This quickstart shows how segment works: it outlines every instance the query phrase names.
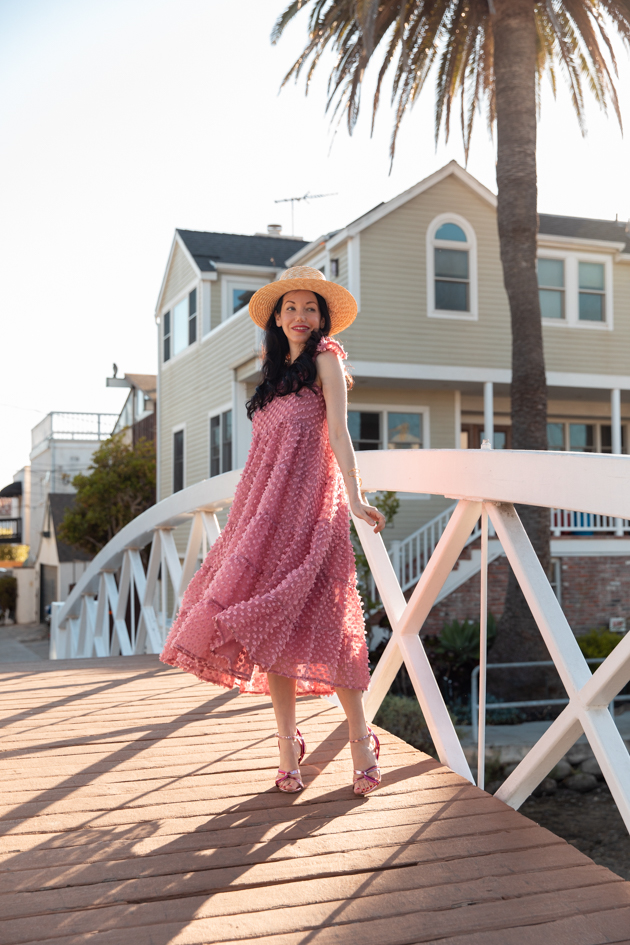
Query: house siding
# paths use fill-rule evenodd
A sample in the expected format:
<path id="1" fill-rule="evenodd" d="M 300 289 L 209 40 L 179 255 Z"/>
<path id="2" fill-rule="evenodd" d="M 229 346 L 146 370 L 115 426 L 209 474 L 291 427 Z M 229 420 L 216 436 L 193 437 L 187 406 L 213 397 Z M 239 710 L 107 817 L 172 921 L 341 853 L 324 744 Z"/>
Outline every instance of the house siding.
<path id="1" fill-rule="evenodd" d="M 164 289 L 162 310 L 167 309 L 171 301 L 185 289 L 198 275 L 194 268 L 192 267 L 180 245 L 176 243 Z"/>
<path id="2" fill-rule="evenodd" d="M 626 375 L 629 371 L 630 343 L 630 264 L 613 264 L 613 330 L 560 326 L 543 326 L 544 347 L 547 371 L 554 371 Z M 610 256 L 609 252 L 602 254 L 602 258 Z"/>
<path id="3" fill-rule="evenodd" d="M 192 346 L 167 365 L 162 365 L 160 382 L 161 476 L 160 499 L 172 493 L 172 430 L 180 424 L 186 424 L 185 445 L 185 487 L 204 479 L 209 476 L 208 435 L 208 417 L 210 412 L 232 401 L 233 367 L 242 361 L 249 360 L 255 352 L 255 328 L 247 314 L 243 313 L 217 332 L 209 334 L 203 341 Z"/>

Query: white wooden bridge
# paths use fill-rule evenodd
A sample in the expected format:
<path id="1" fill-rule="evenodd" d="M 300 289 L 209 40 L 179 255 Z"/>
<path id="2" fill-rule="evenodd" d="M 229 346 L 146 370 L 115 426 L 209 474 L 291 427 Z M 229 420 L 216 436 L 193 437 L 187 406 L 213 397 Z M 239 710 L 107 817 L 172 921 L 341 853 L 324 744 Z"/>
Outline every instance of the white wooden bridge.
<path id="1" fill-rule="evenodd" d="M 251 860 L 252 884 L 266 887 L 254 910 L 241 898 L 231 900 L 242 923 L 220 924 L 215 937 L 195 937 L 182 926 L 169 939 L 153 929 L 151 942 L 356 940 L 357 933 L 370 942 L 573 943 L 630 942 L 630 887 L 514 811 L 584 732 L 596 756 L 615 801 L 630 830 L 630 757 L 607 707 L 630 679 L 630 633 L 592 675 L 515 511 L 514 502 L 608 517 L 607 521 L 630 520 L 630 457 L 509 451 L 365 451 L 359 458 L 366 490 L 444 494 L 457 502 L 408 602 L 381 537 L 357 521 L 358 531 L 392 628 L 392 637 L 372 679 L 365 701 L 368 718 L 373 718 L 402 662 L 405 662 L 426 719 L 440 762 L 433 761 L 386 736 L 390 762 L 383 789 L 405 795 L 405 827 L 393 829 L 400 822 L 400 805 L 392 821 L 353 820 L 357 802 L 348 795 L 333 817 L 343 817 L 339 830 L 369 829 L 359 842 L 366 854 L 363 870 L 356 855 L 339 851 L 335 867 L 321 859 L 314 878 L 329 906 L 304 916 L 295 908 L 282 922 L 257 933 L 256 914 L 280 902 L 285 911 L 302 902 L 267 890 L 303 882 L 293 858 L 310 855 L 310 825 L 295 814 L 300 805 L 313 804 L 326 823 L 342 801 L 341 768 L 336 764 L 343 740 L 343 723 L 336 707 L 318 699 L 300 703 L 306 720 L 313 720 L 317 743 L 309 789 L 294 802 L 265 791 L 258 781 L 261 754 L 270 767 L 273 742 L 258 748 L 263 728 L 272 728 L 269 702 L 222 693 L 154 662 L 146 666 L 136 662 L 158 652 L 197 561 L 220 533 L 215 513 L 229 503 L 238 480 L 238 471 L 205 481 L 173 495 L 124 528 L 95 559 L 65 602 L 53 606 L 51 653 L 80 708 L 98 677 L 97 689 L 117 691 L 118 678 L 147 680 L 149 716 L 143 709 L 143 696 L 119 703 L 125 723 L 116 723 L 122 753 L 125 739 L 151 725 L 150 712 L 165 712 L 159 693 L 183 686 L 199 708 L 190 710 L 200 723 L 201 741 L 189 743 L 181 785 L 193 808 L 198 775 L 223 786 L 213 802 L 213 826 L 194 826 L 190 820 L 171 830 L 214 830 L 240 822 L 242 790 L 248 795 L 247 823 L 253 809 L 296 840 L 290 869 L 258 873 Z M 481 627 L 487 600 L 488 528 L 490 522 L 527 599 L 570 702 L 493 798 L 478 789 L 430 668 L 418 633 L 474 528 L 480 535 Z M 442 884 L 454 893 L 441 901 L 465 906 L 454 924 L 426 918 L 430 907 L 414 884 L 404 921 L 391 903 L 391 912 L 370 911 L 364 898 L 383 891 L 399 897 L 402 887 L 386 883 L 388 871 L 419 863 L 426 853 Z M 428 824 L 441 825 L 455 808 L 465 820 L 483 800 L 491 818 L 484 822 L 473 816 L 471 845 L 461 839 L 464 819 L 454 831 L 461 841 L 455 860 L 452 847 L 417 848 Z M 484 875 L 479 858 L 492 856 L 492 836 L 501 847 L 501 862 L 493 867 L 493 889 L 503 906 L 482 908 L 474 916 L 467 907 L 476 899 L 460 867 L 469 856 L 476 876 Z M 40 709 L 33 707 L 33 731 L 44 732 L 54 723 L 37 714 L 46 706 L 45 673 L 34 685 Z M 94 742 L 109 741 L 96 712 L 78 709 L 85 728 L 79 738 L 90 740 L 90 725 L 95 725 Z M 181 561 L 172 530 L 185 523 L 189 527 L 187 550 Z M 71 936 L 71 919 L 57 924 L 56 942 L 68 932 L 68 943 L 88 940 Z M 64 744 L 66 722 L 60 728 L 60 741 L 33 741 L 47 745 L 50 758 Z M 161 781 L 177 778 L 173 756 L 160 755 L 167 772 Z M 97 930 L 98 916 L 83 917 L 79 928 Z M 527 905 L 517 899 L 529 895 L 547 897 L 542 912 L 533 898 Z M 482 655 L 480 719 L 483 714 L 485 652 Z M 139 551 L 153 542 L 146 572 Z M 121 932 L 102 941 L 136 942 Z M 483 773 L 483 725 L 480 725 L 480 770 Z M 72 776 L 89 772 L 83 757 Z M 187 800 L 177 807 L 177 817 L 187 817 Z M 381 792 L 366 800 L 376 811 Z M 164 895 L 177 898 L 177 880 Z M 241 719 L 236 728 L 226 727 L 224 719 Z M 344 876 L 329 888 L 327 876 Z M 387 843 L 378 830 L 387 822 Z M 423 792 L 440 784 L 440 795 Z M 343 851 L 355 848 L 346 835 Z M 443 780 L 427 781 L 431 771 Z M 396 917 L 378 924 L 386 913 Z M 317 899 L 317 884 L 308 895 Z"/>

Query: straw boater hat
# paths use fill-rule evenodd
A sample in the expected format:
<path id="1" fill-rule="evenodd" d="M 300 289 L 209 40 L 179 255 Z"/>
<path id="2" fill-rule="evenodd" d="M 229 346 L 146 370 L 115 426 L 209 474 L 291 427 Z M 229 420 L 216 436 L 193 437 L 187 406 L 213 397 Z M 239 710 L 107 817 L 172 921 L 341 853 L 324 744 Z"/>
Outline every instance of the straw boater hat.
<path id="1" fill-rule="evenodd" d="M 277 280 L 256 291 L 249 303 L 249 315 L 260 328 L 265 328 L 279 298 L 291 290 L 306 290 L 321 295 L 327 302 L 331 323 L 330 335 L 334 335 L 344 330 L 353 322 L 357 314 L 357 304 L 350 292 L 339 284 L 328 281 L 321 271 L 307 266 L 298 266 L 286 270 Z"/>

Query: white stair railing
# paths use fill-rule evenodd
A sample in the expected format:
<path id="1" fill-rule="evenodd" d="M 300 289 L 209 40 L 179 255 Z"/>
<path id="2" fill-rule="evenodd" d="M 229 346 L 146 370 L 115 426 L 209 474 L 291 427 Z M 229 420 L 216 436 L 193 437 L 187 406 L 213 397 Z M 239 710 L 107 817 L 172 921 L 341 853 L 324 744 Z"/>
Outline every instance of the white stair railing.
<path id="1" fill-rule="evenodd" d="M 458 504 L 454 503 L 434 518 L 404 539 L 391 541 L 388 553 L 403 592 L 417 583 Z M 466 546 L 476 540 L 481 535 L 479 522 L 477 523 L 467 541 Z"/>
<path id="2" fill-rule="evenodd" d="M 569 508 L 615 519 L 630 519 L 630 456 L 501 450 L 362 451 L 361 468 L 365 490 L 429 493 L 459 500 L 408 602 L 381 537 L 360 519 L 354 522 L 393 632 L 373 675 L 364 703 L 368 720 L 372 720 L 404 661 L 440 760 L 472 782 L 473 777 L 421 642 L 419 631 L 480 518 L 491 523 L 519 583 L 567 693 L 569 703 L 498 791 L 496 796 L 517 809 L 584 732 L 625 822 L 630 830 L 630 756 L 607 706 L 630 681 L 630 632 L 592 674 L 514 508 L 514 503 L 557 509 Z M 240 470 L 202 482 L 165 500 L 131 522 L 93 560 L 65 603 L 53 605 L 51 657 L 157 652 L 201 552 L 220 534 L 214 513 L 233 497 Z M 185 521 L 190 525 L 187 550 L 180 562 L 171 529 Z M 140 557 L 140 549 L 154 539 L 146 575 Z M 487 584 L 489 555 L 482 556 L 481 583 Z M 140 608 L 134 612 L 132 586 Z"/>

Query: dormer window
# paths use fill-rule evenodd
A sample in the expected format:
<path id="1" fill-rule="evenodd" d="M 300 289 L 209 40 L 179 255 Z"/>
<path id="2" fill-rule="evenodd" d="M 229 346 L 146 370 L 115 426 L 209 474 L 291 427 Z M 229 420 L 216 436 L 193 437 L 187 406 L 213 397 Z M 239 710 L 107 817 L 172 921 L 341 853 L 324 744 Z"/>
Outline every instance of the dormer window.
<path id="1" fill-rule="evenodd" d="M 429 317 L 476 319 L 477 315 L 476 294 L 476 243 L 473 229 L 461 216 L 450 214 L 443 214 L 434 220 L 430 226 L 427 236 L 427 270 L 428 282 L 427 291 L 428 313 Z"/>

